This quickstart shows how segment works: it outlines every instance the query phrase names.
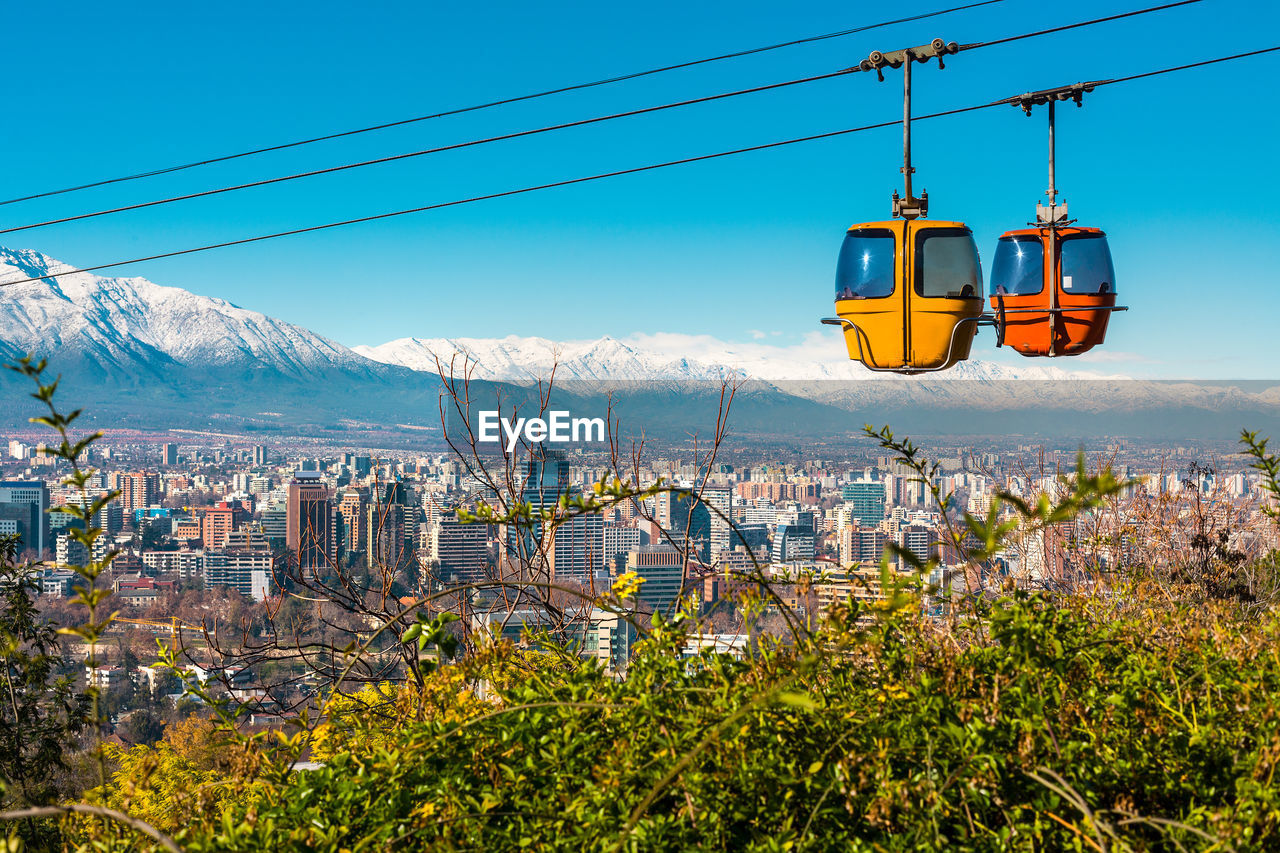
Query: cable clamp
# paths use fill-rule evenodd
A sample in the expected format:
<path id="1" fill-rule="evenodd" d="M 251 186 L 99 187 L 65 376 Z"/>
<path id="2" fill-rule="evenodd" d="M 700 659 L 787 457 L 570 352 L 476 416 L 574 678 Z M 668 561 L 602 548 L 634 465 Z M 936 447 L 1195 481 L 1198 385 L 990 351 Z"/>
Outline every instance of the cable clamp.
<path id="1" fill-rule="evenodd" d="M 926 62 L 936 56 L 940 69 L 944 68 L 943 57 L 958 52 L 960 48 L 956 42 L 946 42 L 939 37 L 928 44 L 888 52 L 872 51 L 866 59 L 862 60 L 858 67 L 862 71 L 876 70 L 879 81 L 884 82 L 882 69 L 886 67 L 899 68 L 908 60 Z"/>
<path id="2" fill-rule="evenodd" d="M 1034 106 L 1045 105 L 1052 101 L 1073 101 L 1078 107 L 1082 106 L 1082 101 L 1084 94 L 1092 92 L 1097 85 L 1099 81 L 1077 83 L 1055 88 L 1026 93 L 1006 99 L 1005 103 L 1021 108 L 1026 115 L 1030 116 Z"/>

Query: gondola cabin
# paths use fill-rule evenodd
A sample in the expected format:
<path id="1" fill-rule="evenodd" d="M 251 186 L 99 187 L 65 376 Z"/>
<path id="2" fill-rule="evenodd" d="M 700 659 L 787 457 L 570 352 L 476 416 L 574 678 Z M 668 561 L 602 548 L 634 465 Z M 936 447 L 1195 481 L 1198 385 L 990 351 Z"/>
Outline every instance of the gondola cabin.
<path id="1" fill-rule="evenodd" d="M 873 370 L 914 373 L 943 370 L 968 357 L 983 307 L 983 276 L 971 230 L 960 222 L 897 219 L 853 225 L 846 234 L 837 265 L 835 303 L 837 317 L 825 322 L 842 325 L 849 355 Z"/>
<path id="2" fill-rule="evenodd" d="M 999 240 L 991 266 L 990 295 L 1000 342 L 1025 356 L 1069 356 L 1082 354 L 1103 343 L 1116 298 L 1115 274 L 1105 232 L 1095 228 L 1067 226 L 1043 227 L 1006 232 Z"/>

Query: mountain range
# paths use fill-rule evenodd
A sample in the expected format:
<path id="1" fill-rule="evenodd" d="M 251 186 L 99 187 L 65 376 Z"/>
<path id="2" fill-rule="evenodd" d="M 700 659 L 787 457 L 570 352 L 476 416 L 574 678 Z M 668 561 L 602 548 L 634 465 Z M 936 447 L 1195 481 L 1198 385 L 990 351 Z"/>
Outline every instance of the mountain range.
<path id="1" fill-rule="evenodd" d="M 499 339 L 455 338 L 402 338 L 376 346 L 357 345 L 353 351 L 372 360 L 434 373 L 455 358 L 465 358 L 475 366 L 474 376 L 497 381 L 531 382 L 548 376 L 554 366 L 558 378 L 587 381 L 719 380 L 726 377 L 770 382 L 892 379 L 901 377 L 871 372 L 847 357 L 842 337 L 834 331 L 816 331 L 795 345 L 731 344 L 707 336 L 637 335 L 626 341 L 607 336 L 594 340 L 557 342 L 545 338 L 509 336 Z M 1001 364 L 976 360 L 961 363 L 945 374 L 924 375 L 921 380 L 1044 380 L 1120 378 L 1029 363 L 1015 370 Z"/>
<path id="2" fill-rule="evenodd" d="M 226 432 L 332 434 L 353 430 L 424 430 L 439 429 L 442 385 L 437 360 L 461 374 L 465 360 L 475 400 L 531 404 L 538 392 L 532 384 L 556 369 L 559 403 L 578 412 L 600 411 L 609 404 L 635 429 L 678 436 L 713 422 L 722 380 L 740 383 L 732 424 L 741 435 L 779 438 L 849 434 L 868 421 L 887 422 L 921 433 L 1113 434 L 1232 437 L 1240 427 L 1280 426 L 1280 388 L 1274 383 L 1178 383 L 1139 381 L 1034 363 L 1014 368 L 974 359 L 942 375 L 888 380 L 846 359 L 839 334 L 819 331 L 787 347 L 765 342 L 731 344 L 703 336 L 636 334 L 627 339 L 557 342 L 538 337 L 474 338 L 405 338 L 374 346 L 347 347 L 304 328 L 221 300 L 135 278 L 103 277 L 77 271 L 56 279 L 45 276 L 74 269 L 37 251 L 0 249 L 0 282 L 27 277 L 37 281 L 0 288 L 0 359 L 8 361 L 29 352 L 49 358 L 71 402 L 91 408 L 101 424 L 215 429 Z M 20 377 L 6 371 L 0 378 L 0 424 L 20 423 L 35 410 L 21 393 Z"/>

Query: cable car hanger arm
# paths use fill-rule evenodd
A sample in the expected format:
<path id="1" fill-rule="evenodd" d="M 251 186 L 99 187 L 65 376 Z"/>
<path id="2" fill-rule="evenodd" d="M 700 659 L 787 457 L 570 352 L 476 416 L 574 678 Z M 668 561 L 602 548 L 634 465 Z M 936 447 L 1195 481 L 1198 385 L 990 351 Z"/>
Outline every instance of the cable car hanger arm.
<path id="1" fill-rule="evenodd" d="M 945 371 L 953 366 L 952 359 L 959 330 L 966 322 L 975 322 L 978 327 L 995 324 L 992 315 L 983 314 L 976 316 L 963 318 L 953 327 L 946 357 L 936 367 L 884 367 L 877 364 L 871 351 L 869 337 L 855 322 L 843 317 L 830 317 L 820 319 L 821 324 L 852 328 L 858 335 L 860 351 L 868 352 L 868 358 L 858 359 L 866 369 L 876 372 L 893 373 L 911 375 Z"/>

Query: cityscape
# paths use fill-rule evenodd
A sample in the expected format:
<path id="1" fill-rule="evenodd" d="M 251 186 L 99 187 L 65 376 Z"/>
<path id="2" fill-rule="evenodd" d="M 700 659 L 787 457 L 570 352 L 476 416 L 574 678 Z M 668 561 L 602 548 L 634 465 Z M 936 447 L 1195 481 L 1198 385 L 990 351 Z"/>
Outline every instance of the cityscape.
<path id="1" fill-rule="evenodd" d="M 637 490 L 665 484 L 666 489 L 643 499 L 620 500 L 599 512 L 532 524 L 469 523 L 456 512 L 514 500 L 495 491 L 492 471 L 482 475 L 455 454 L 347 450 L 311 442 L 267 446 L 223 437 L 198 443 L 103 439 L 92 451 L 88 496 L 119 495 L 92 520 L 103 532 L 91 553 L 67 532 L 74 519 L 51 509 L 76 504 L 82 493 L 61 483 L 65 465 L 44 450 L 35 432 L 9 439 L 0 484 L 0 531 L 30 543 L 22 556 L 50 566 L 39 577 L 41 603 L 71 598 L 79 578 L 70 568 L 115 553 L 107 576 L 136 665 L 155 640 L 181 625 L 193 641 L 237 613 L 253 612 L 256 636 L 270 631 L 282 598 L 307 586 L 301 579 L 329 571 L 368 584 L 375 574 L 388 573 L 395 599 L 407 601 L 497 579 L 541 579 L 581 592 L 588 601 L 631 572 L 643 583 L 633 605 L 638 612 L 671 614 L 688 597 L 698 613 L 712 615 L 725 588 L 763 575 L 800 614 L 818 620 L 831 601 L 877 594 L 882 560 L 895 572 L 911 571 L 902 554 L 935 564 L 928 579 L 937 594 L 1013 584 L 1024 589 L 1071 589 L 1138 565 L 1167 564 L 1177 550 L 1171 530 L 1224 532 L 1231 550 L 1259 558 L 1280 546 L 1264 478 L 1231 446 L 1147 444 L 1118 438 L 1092 450 L 1045 447 L 1013 441 L 931 445 L 937 469 L 929 480 L 864 437 L 861 452 L 838 459 L 779 458 L 758 449 L 723 450 L 710 466 L 676 450 L 657 450 L 634 470 Z M 962 525 L 964 513 L 984 518 L 1004 493 L 1033 502 L 1041 493 L 1059 497 L 1080 460 L 1089 468 L 1108 467 L 1126 484 L 1113 503 L 1020 542 L 976 570 L 949 532 Z M 515 471 L 515 501 L 550 508 L 622 474 L 608 452 L 587 442 L 566 448 L 525 442 L 506 462 Z M 458 593 L 458 606 L 519 629 L 531 609 L 526 601 L 500 607 L 481 589 Z M 259 698 L 261 716 L 292 705 L 234 666 L 236 696 Z M 704 641 L 739 647 L 753 628 L 721 615 L 707 622 Z M 624 672 L 633 637 L 613 623 L 605 665 Z M 102 686 L 142 677 L 143 666 L 125 672 L 117 659 L 89 673 Z M 602 613 L 586 609 L 565 629 L 576 636 L 600 631 Z M 218 663 L 206 648 L 190 649 L 190 665 L 205 672 Z M 183 602 L 199 591 L 203 615 Z M 227 648 L 217 655 L 236 658 L 244 649 Z M 1006 502 L 1000 517 L 1015 515 Z"/>
<path id="2" fill-rule="evenodd" d="M 1280 395 L 1275 301 L 1280 227 L 1258 202 L 1280 187 L 1280 114 L 1258 98 L 1280 69 L 1280 5 L 1238 0 L 1086 0 L 1067 6 L 1012 0 L 699 4 L 266 4 L 67 3 L 10 7 L 9 133 L 0 135 L 0 843 L 3 853 L 542 853 L 1006 853 L 1266 853 L 1280 849 Z"/>

